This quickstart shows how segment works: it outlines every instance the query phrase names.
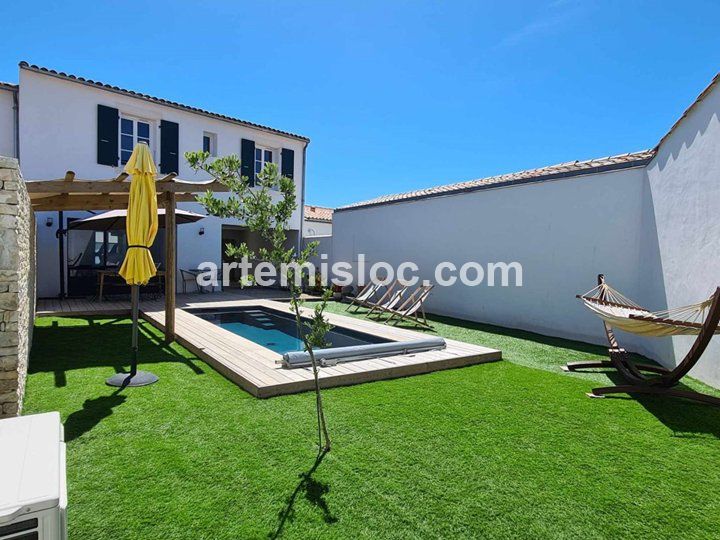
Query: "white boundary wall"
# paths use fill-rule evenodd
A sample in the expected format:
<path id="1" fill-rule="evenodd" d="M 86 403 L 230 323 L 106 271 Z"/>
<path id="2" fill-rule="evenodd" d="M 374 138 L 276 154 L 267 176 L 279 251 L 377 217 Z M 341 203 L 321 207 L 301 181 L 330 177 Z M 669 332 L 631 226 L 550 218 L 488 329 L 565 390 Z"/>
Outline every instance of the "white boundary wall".
<path id="1" fill-rule="evenodd" d="M 604 343 L 604 334 L 599 320 L 584 309 L 575 296 L 594 287 L 597 273 L 605 273 L 610 284 L 652 310 L 678 306 L 708 298 L 720 281 L 720 89 L 713 88 L 659 146 L 657 157 L 644 167 L 358 209 L 335 211 L 333 222 L 333 260 L 355 262 L 362 252 L 370 263 L 383 260 L 395 265 L 410 259 L 421 267 L 422 277 L 433 280 L 434 266 L 440 262 L 520 262 L 524 268 L 523 288 L 453 286 L 449 288 L 436 287 L 427 307 L 431 312 L 589 342 Z M 670 366 L 682 360 L 691 338 L 647 338 L 619 333 L 621 344 Z M 691 375 L 720 387 L 720 344 L 717 339 Z"/>

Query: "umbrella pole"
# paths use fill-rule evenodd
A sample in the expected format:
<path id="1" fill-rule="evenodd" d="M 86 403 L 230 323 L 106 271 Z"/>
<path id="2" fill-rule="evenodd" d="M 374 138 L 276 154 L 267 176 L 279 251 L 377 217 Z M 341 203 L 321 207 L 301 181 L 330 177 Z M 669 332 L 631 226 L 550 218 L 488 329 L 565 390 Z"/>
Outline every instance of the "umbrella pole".
<path id="1" fill-rule="evenodd" d="M 136 376 L 137 372 L 138 348 L 138 324 L 139 302 L 139 285 L 131 285 L 131 305 L 132 327 L 132 362 L 130 374 L 130 378 Z"/>
<path id="2" fill-rule="evenodd" d="M 138 347 L 139 307 L 139 285 L 131 285 L 131 292 L 132 344 L 132 356 L 130 373 L 118 373 L 106 380 L 106 385 L 123 388 L 128 386 L 132 387 L 137 386 L 144 386 L 158 382 L 158 377 L 151 372 L 143 371 L 138 371 L 137 366 L 139 345 Z"/>

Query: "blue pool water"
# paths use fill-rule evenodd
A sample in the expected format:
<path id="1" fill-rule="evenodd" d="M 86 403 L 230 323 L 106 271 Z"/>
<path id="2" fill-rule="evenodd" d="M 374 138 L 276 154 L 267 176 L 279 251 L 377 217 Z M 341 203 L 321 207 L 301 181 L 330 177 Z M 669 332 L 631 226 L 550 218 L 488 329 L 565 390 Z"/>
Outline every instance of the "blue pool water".
<path id="1" fill-rule="evenodd" d="M 258 307 L 244 307 L 240 308 L 187 309 L 187 311 L 222 328 L 280 354 L 304 350 L 303 343 L 299 336 L 295 320 L 291 315 L 269 309 Z M 340 327 L 335 327 L 326 335 L 326 340 L 330 343 L 329 347 L 340 347 L 390 342 L 390 340 Z"/>

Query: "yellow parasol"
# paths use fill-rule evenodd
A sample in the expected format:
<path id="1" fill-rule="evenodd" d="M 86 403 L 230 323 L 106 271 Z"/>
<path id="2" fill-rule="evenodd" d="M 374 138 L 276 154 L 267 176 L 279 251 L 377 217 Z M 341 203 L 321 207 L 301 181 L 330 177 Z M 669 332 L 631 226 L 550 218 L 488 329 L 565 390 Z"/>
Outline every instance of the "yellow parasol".
<path id="1" fill-rule="evenodd" d="M 144 386 L 158 381 L 158 377 L 149 372 L 137 370 L 139 293 L 139 285 L 146 285 L 151 277 L 155 276 L 157 271 L 150 250 L 158 230 L 157 198 L 155 184 L 156 167 L 147 144 L 139 143 L 135 147 L 129 160 L 125 167 L 125 171 L 132 176 L 126 223 L 128 247 L 124 261 L 119 273 L 131 287 L 132 323 L 132 347 L 133 355 L 130 373 L 118 373 L 106 381 L 108 385 L 123 388 L 127 386 Z"/>
<path id="2" fill-rule="evenodd" d="M 141 143 L 136 145 L 129 160 L 124 169 L 132 177 L 126 223 L 126 229 L 128 248 L 125 258 L 119 273 L 124 278 L 128 285 L 146 285 L 151 277 L 156 276 L 156 268 L 149 249 L 152 245 L 157 233 L 158 227 L 157 197 L 155 186 L 155 177 L 157 170 L 147 144 Z"/>

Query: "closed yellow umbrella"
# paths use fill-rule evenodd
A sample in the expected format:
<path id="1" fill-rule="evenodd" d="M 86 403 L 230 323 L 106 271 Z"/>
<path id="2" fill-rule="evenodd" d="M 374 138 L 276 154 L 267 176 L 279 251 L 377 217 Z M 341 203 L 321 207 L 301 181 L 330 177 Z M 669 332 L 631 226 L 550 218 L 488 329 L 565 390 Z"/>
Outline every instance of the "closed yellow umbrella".
<path id="1" fill-rule="evenodd" d="M 132 177 L 126 223 L 126 229 L 128 249 L 119 273 L 124 278 L 128 285 L 146 285 L 151 277 L 156 276 L 156 268 L 149 249 L 152 245 L 156 236 L 158 227 L 157 196 L 155 186 L 155 177 L 157 170 L 147 144 L 141 143 L 136 145 L 129 160 L 124 169 Z"/>
<path id="2" fill-rule="evenodd" d="M 131 156 L 124 170 L 132 177 L 126 223 L 128 249 L 119 273 L 131 287 L 132 321 L 132 343 L 133 359 L 130 373 L 119 373 L 106 380 L 108 385 L 120 387 L 133 386 L 143 386 L 154 383 L 159 379 L 151 372 L 137 371 L 139 292 L 139 286 L 147 284 L 150 278 L 156 275 L 157 270 L 150 251 L 158 230 L 157 198 L 155 184 L 156 167 L 147 144 L 139 143 L 135 147 Z"/>

